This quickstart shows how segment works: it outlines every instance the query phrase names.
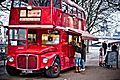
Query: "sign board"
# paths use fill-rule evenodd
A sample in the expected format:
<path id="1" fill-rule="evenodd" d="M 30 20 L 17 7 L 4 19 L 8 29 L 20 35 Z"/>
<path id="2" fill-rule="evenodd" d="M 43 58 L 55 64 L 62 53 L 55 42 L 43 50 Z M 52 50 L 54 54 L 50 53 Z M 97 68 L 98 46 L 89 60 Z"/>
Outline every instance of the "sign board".
<path id="1" fill-rule="evenodd" d="M 113 51 L 109 51 L 108 54 L 108 65 L 116 65 L 117 63 L 117 52 Z"/>

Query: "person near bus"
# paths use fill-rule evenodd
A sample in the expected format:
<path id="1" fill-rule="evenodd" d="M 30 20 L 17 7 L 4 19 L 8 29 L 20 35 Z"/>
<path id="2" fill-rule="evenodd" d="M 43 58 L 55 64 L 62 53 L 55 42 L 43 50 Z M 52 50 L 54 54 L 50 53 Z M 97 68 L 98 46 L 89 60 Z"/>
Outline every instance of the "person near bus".
<path id="1" fill-rule="evenodd" d="M 80 43 L 77 43 L 75 49 L 75 53 L 74 58 L 75 56 L 75 62 L 76 70 L 74 71 L 79 72 L 81 71 L 81 63 L 80 65 L 81 59 L 81 50 Z"/>
<path id="2" fill-rule="evenodd" d="M 86 57 L 86 44 L 85 46 L 84 41 L 82 41 L 82 47 L 81 60 L 81 71 L 85 71 L 85 67 Z"/>
<path id="3" fill-rule="evenodd" d="M 102 44 L 102 48 L 104 49 L 104 55 L 106 55 L 107 45 L 108 44 L 104 41 Z"/>
<path id="4" fill-rule="evenodd" d="M 117 60 L 116 64 L 117 62 L 117 65 L 116 66 L 118 70 L 118 56 L 119 54 L 118 50 L 118 46 L 115 44 L 113 44 L 111 48 L 113 52 L 114 50 L 117 54 L 116 59 L 117 57 L 116 61 Z"/>
<path id="5" fill-rule="evenodd" d="M 74 37 L 70 43 L 74 48 L 76 46 L 76 42 Z"/>

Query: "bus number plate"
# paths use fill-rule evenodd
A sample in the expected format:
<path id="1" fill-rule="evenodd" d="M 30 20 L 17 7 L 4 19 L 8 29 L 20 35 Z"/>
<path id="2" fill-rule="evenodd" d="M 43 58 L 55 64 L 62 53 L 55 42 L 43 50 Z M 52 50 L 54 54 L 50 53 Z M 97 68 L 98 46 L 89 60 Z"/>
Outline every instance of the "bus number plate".
<path id="1" fill-rule="evenodd" d="M 33 71 L 31 70 L 23 70 L 22 73 L 33 73 Z"/>

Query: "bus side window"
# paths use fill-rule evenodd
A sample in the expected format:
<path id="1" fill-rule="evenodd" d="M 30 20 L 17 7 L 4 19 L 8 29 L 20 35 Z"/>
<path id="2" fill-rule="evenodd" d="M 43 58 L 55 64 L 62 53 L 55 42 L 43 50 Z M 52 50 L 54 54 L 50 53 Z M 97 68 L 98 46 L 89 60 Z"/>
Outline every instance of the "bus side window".
<path id="1" fill-rule="evenodd" d="M 60 8 L 60 0 L 53 0 L 53 3 L 54 7 L 61 9 Z"/>
<path id="2" fill-rule="evenodd" d="M 67 4 L 64 2 L 62 2 L 62 11 L 65 13 L 67 13 Z"/>

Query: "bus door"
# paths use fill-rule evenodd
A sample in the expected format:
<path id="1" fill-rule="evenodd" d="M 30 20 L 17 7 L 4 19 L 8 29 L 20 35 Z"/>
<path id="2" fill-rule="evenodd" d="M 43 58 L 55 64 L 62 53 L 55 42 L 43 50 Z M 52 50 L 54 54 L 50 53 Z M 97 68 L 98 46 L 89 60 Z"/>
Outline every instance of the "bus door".
<path id="1" fill-rule="evenodd" d="M 73 35 L 68 35 L 68 54 L 70 65 L 71 66 L 75 65 L 74 64 L 74 60 L 75 48 L 75 43 L 73 41 L 77 42 L 76 41 L 76 38 L 75 40 Z"/>
<path id="2" fill-rule="evenodd" d="M 63 53 L 61 57 L 61 61 L 62 59 L 61 63 L 61 67 L 66 68 L 70 67 L 69 66 L 69 62 L 68 51 L 68 34 L 64 32 L 62 32 L 61 34 L 62 38 L 61 36 L 62 46 L 61 50 L 62 48 L 62 53 Z"/>
<path id="3" fill-rule="evenodd" d="M 30 44 L 35 45 L 37 42 L 37 37 L 36 39 L 37 35 L 36 37 L 37 31 L 37 29 L 28 29 L 28 44 Z"/>

